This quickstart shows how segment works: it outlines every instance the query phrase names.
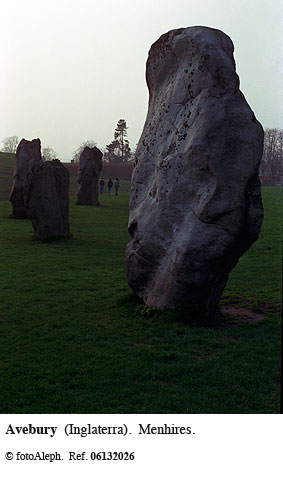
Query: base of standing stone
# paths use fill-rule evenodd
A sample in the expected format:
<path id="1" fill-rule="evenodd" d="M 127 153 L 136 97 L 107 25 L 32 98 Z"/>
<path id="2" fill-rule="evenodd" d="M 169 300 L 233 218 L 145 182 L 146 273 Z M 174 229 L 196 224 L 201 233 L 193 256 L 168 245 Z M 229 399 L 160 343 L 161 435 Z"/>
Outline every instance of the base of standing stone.
<path id="1" fill-rule="evenodd" d="M 71 240 L 73 237 L 72 233 L 67 236 L 58 235 L 54 235 L 48 238 L 43 238 L 37 237 L 34 233 L 33 238 L 34 240 L 39 241 L 46 243 L 50 242 L 57 241 Z"/>
<path id="2" fill-rule="evenodd" d="M 81 206 L 100 206 L 102 205 L 98 202 L 94 204 L 92 202 L 92 204 L 79 201 L 78 202 L 77 200 L 76 205 Z"/>

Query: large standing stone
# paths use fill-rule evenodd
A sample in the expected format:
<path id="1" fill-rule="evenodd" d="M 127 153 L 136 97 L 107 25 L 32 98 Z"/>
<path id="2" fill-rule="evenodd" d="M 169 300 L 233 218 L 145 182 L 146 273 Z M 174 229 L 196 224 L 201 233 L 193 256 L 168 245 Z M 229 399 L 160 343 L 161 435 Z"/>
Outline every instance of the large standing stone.
<path id="1" fill-rule="evenodd" d="M 41 157 L 41 146 L 40 139 L 36 139 L 29 141 L 22 138 L 17 148 L 15 162 L 14 166 L 13 183 L 10 196 L 10 201 L 12 205 L 12 218 L 19 218 L 24 219 L 28 218 L 26 207 L 24 200 L 24 185 L 27 176 L 36 162 L 40 161 Z"/>
<path id="2" fill-rule="evenodd" d="M 149 105 L 147 118 L 136 152 L 136 160 L 132 178 L 129 226 L 129 232 L 132 238 L 126 249 L 126 271 L 129 284 L 134 291 L 148 306 L 160 309 L 171 309 L 183 304 L 196 307 L 204 318 L 214 314 L 230 272 L 240 257 L 258 237 L 263 216 L 258 170 L 262 154 L 263 130 L 239 89 L 239 80 L 235 70 L 232 40 L 219 30 L 203 27 L 190 27 L 171 31 L 164 35 L 152 46 L 148 57 L 146 75 L 149 92 Z"/>
<path id="3" fill-rule="evenodd" d="M 39 161 L 33 167 L 26 180 L 24 194 L 28 217 L 31 221 L 34 229 L 34 238 L 45 241 L 61 238 L 70 238 L 69 223 L 69 173 L 62 163 L 57 160 L 52 161 Z"/>
<path id="4" fill-rule="evenodd" d="M 99 175 L 102 168 L 102 154 L 100 150 L 95 147 L 93 148 L 85 147 L 80 157 L 79 170 L 77 179 L 80 186 L 77 196 L 77 205 L 88 205 L 95 206 L 99 205 L 98 198 L 98 185 Z"/>

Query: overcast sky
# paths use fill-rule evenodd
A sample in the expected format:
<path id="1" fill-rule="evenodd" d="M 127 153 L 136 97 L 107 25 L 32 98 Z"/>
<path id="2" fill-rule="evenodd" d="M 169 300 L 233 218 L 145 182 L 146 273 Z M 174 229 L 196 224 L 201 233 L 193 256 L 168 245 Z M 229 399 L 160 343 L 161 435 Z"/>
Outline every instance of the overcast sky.
<path id="1" fill-rule="evenodd" d="M 282 13 L 281 0 L 72 0 L 0 0 L 0 50 L 1 58 L 0 87 L 0 148 L 4 138 L 13 135 L 30 140 L 39 137 L 43 147 L 52 146 L 62 161 L 68 161 L 81 142 L 93 139 L 101 149 L 112 141 L 117 122 L 121 117 L 127 121 L 130 146 L 134 149 L 141 134 L 147 111 L 148 93 L 145 81 L 145 64 L 150 46 L 164 33 L 172 29 L 197 25 L 203 25 L 220 29 L 230 36 L 234 44 L 237 71 L 240 77 L 241 89 L 259 121 L 266 127 L 282 128 Z"/>

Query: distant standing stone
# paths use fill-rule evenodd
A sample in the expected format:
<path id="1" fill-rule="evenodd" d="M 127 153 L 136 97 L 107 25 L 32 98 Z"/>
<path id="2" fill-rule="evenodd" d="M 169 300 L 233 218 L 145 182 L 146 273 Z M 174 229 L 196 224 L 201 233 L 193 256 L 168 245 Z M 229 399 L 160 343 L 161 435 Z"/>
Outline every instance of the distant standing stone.
<path id="1" fill-rule="evenodd" d="M 161 309 L 173 309 L 179 306 L 190 306 L 197 309 L 202 317 L 207 318 L 214 315 L 230 272 L 244 253 L 257 238 L 261 227 L 263 212 L 258 174 L 263 145 L 263 130 L 239 89 L 239 79 L 235 71 L 232 40 L 221 31 L 205 27 L 189 27 L 168 32 L 152 45 L 147 62 L 146 76 L 149 92 L 149 107 L 146 121 L 136 152 L 135 165 L 132 176 L 129 227 L 131 239 L 126 251 L 126 268 L 128 283 L 137 295 L 150 307 Z"/>
<path id="2" fill-rule="evenodd" d="M 17 148 L 14 167 L 13 182 L 10 197 L 10 201 L 12 205 L 12 213 L 11 217 L 14 218 L 24 219 L 28 218 L 26 206 L 24 200 L 24 186 L 26 178 L 28 174 L 36 163 L 41 160 L 41 144 L 40 139 L 36 139 L 29 141 L 22 138 Z"/>
<path id="3" fill-rule="evenodd" d="M 102 167 L 102 154 L 100 150 L 95 147 L 93 148 L 85 147 L 80 157 L 78 177 L 77 179 L 80 186 L 79 191 L 77 195 L 77 205 L 84 205 L 97 206 L 99 205 L 98 196 L 98 185 L 99 175 L 101 171 Z"/>
<path id="4" fill-rule="evenodd" d="M 39 161 L 33 167 L 26 180 L 25 187 L 25 200 L 27 209 L 28 217 L 31 221 L 34 229 L 34 235 L 36 239 L 44 241 L 70 237 L 69 222 L 69 173 L 62 163 L 57 160 L 51 161 Z"/>

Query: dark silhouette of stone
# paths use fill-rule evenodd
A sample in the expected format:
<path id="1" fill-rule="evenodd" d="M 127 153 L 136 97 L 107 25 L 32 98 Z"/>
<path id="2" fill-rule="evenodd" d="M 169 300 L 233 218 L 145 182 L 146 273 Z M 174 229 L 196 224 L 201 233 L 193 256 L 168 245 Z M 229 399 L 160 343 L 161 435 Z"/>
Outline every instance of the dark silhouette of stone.
<path id="1" fill-rule="evenodd" d="M 97 206 L 99 205 L 98 196 L 98 185 L 99 175 L 101 171 L 102 167 L 102 154 L 100 150 L 95 147 L 93 148 L 85 147 L 80 157 L 79 170 L 77 179 L 80 186 L 77 196 L 77 205 L 84 205 Z"/>
<path id="2" fill-rule="evenodd" d="M 243 254 L 258 237 L 263 217 L 263 212 L 258 172 L 263 146 L 263 130 L 239 89 L 239 80 L 235 70 L 232 40 L 221 31 L 205 27 L 191 27 L 171 31 L 164 35 L 152 46 L 148 57 L 146 75 L 149 92 L 149 103 L 147 119 L 137 148 L 132 180 L 129 225 L 131 240 L 126 249 L 126 270 L 128 282 L 133 291 L 150 307 L 161 309 L 172 309 L 182 306 L 195 309 L 202 318 L 213 318 L 230 272 Z"/>
<path id="3" fill-rule="evenodd" d="M 22 139 L 17 148 L 14 167 L 13 182 L 10 197 L 10 201 L 12 205 L 12 213 L 11 217 L 14 218 L 24 219 L 28 218 L 26 207 L 24 200 L 24 186 L 26 178 L 34 165 L 36 163 L 41 160 L 41 144 L 39 139 L 35 139 L 30 141 Z"/>
<path id="4" fill-rule="evenodd" d="M 70 238 L 69 221 L 69 172 L 58 160 L 46 161 L 41 160 L 35 164 L 26 178 L 24 192 L 24 196 L 28 217 L 31 221 L 34 229 L 34 235 L 37 240 L 47 241 L 62 238 Z"/>

